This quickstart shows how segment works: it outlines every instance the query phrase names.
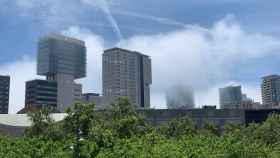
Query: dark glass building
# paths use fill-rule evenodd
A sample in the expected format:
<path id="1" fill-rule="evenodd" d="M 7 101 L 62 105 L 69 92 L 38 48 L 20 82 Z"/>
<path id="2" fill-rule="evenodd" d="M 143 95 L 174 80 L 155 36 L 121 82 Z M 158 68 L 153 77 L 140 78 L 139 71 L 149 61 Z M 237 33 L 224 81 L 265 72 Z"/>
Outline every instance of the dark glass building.
<path id="1" fill-rule="evenodd" d="M 57 34 L 50 34 L 43 37 L 39 40 L 38 48 L 37 67 L 37 75 L 41 75 L 55 78 L 56 74 L 67 74 L 72 76 L 76 79 L 86 77 L 86 51 L 85 42 L 77 39 L 72 38 Z"/>
<path id="2" fill-rule="evenodd" d="M 9 97 L 10 83 L 10 77 L 8 76 L 0 76 L 0 113 L 3 114 L 8 114 L 9 101 Z"/>
<path id="3" fill-rule="evenodd" d="M 240 107 L 242 102 L 242 95 L 241 86 L 227 86 L 229 87 L 221 88 L 219 89 L 220 105 L 222 109 L 226 108 L 231 109 Z"/>
<path id="4" fill-rule="evenodd" d="M 37 80 L 34 80 L 26 82 L 26 88 L 25 105 L 26 107 L 33 106 L 41 107 L 44 106 L 52 106 L 56 107 L 57 105 L 57 84 L 55 81 L 41 80 Z"/>
<path id="5" fill-rule="evenodd" d="M 38 45 L 37 68 L 37 74 L 39 75 L 46 76 L 47 80 L 56 81 L 57 83 L 57 109 L 60 111 L 64 111 L 68 107 L 72 106 L 77 98 L 81 96 L 82 86 L 75 83 L 75 79 L 79 79 L 86 76 L 86 51 L 85 42 L 80 40 L 58 34 L 48 34 L 40 39 Z"/>

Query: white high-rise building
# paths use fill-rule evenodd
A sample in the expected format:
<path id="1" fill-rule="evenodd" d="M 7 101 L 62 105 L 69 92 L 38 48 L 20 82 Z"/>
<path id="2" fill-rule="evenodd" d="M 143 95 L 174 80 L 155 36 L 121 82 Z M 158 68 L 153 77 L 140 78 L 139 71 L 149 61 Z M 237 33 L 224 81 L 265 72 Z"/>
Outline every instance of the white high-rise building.
<path id="1" fill-rule="evenodd" d="M 263 80 L 261 85 L 262 95 L 262 101 L 264 106 L 271 107 L 280 106 L 280 76 L 278 75 L 271 75 L 263 77 Z"/>
<path id="2" fill-rule="evenodd" d="M 122 96 L 127 96 L 134 105 L 138 108 L 150 108 L 150 84 L 152 83 L 151 60 L 149 56 L 142 54 L 138 52 L 127 50 L 119 48 L 113 48 L 104 51 L 102 62 L 103 82 L 103 94 L 105 98 L 115 98 Z M 112 100 L 108 99 L 106 100 Z"/>

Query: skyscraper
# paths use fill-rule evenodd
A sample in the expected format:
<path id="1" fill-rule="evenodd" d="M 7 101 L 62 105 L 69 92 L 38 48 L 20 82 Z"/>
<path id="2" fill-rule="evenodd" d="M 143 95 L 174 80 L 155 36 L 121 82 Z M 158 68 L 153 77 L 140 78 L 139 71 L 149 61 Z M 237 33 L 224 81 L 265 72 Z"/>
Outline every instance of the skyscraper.
<path id="1" fill-rule="evenodd" d="M 138 52 L 127 50 L 119 48 L 113 48 L 104 51 L 103 56 L 102 63 L 103 69 L 102 67 L 103 77 L 103 93 L 105 98 L 114 98 L 122 96 L 127 96 L 133 104 L 134 104 L 139 108 L 150 108 L 150 84 L 152 83 L 151 60 L 149 56 L 142 54 Z"/>
<path id="2" fill-rule="evenodd" d="M 46 76 L 47 80 L 57 81 L 57 106 L 58 110 L 63 111 L 68 107 L 72 105 L 77 97 L 82 95 L 77 93 L 79 91 L 77 88 L 81 89 L 80 85 L 77 85 L 73 80 L 82 78 L 86 76 L 86 49 L 85 44 L 83 41 L 68 37 L 57 34 L 49 34 L 49 35 L 42 37 L 39 42 L 38 46 L 37 69 L 37 74 L 40 75 Z"/>
<path id="3" fill-rule="evenodd" d="M 265 107 L 266 106 L 279 106 L 280 100 L 280 76 L 278 75 L 271 75 L 263 77 L 263 80 L 261 85 L 262 95 L 262 101 Z"/>
<path id="4" fill-rule="evenodd" d="M 10 83 L 10 77 L 8 76 L 0 76 L 0 114 L 8 114 L 9 101 L 9 97 Z"/>
<path id="5" fill-rule="evenodd" d="M 242 95 L 241 86 L 227 86 L 229 87 L 221 88 L 219 89 L 220 105 L 222 109 L 227 108 L 225 109 L 239 108 L 241 106 L 242 100 Z"/>

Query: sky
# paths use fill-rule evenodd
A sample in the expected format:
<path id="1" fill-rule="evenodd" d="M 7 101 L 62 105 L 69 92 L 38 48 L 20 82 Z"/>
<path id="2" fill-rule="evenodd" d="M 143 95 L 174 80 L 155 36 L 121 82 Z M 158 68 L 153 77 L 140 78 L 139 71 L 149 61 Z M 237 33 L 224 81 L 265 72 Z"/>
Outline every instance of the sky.
<path id="1" fill-rule="evenodd" d="M 15 113 L 24 107 L 25 82 L 29 80 L 42 77 L 36 75 L 36 65 L 37 43 L 40 37 L 51 32 L 56 32 L 86 41 L 87 51 L 87 77 L 78 81 L 84 85 L 84 92 L 102 92 L 102 67 L 101 63 L 103 50 L 112 47 L 119 47 L 139 51 L 150 56 L 152 60 L 153 83 L 151 87 L 151 106 L 157 108 L 166 108 L 165 97 L 166 91 L 172 86 L 191 86 L 195 91 L 195 101 L 197 106 L 206 105 L 218 105 L 218 88 L 230 85 L 242 85 L 243 92 L 256 101 L 261 101 L 261 94 L 260 90 L 261 78 L 266 75 L 280 73 L 280 35 L 279 20 L 280 14 L 279 10 L 280 1 L 276 0 L 265 1 L 255 0 L 172 0 L 143 0 L 139 1 L 131 0 L 12 0 L 0 0 L 0 54 L 0 75 L 11 75 L 11 88 L 9 113 Z"/>

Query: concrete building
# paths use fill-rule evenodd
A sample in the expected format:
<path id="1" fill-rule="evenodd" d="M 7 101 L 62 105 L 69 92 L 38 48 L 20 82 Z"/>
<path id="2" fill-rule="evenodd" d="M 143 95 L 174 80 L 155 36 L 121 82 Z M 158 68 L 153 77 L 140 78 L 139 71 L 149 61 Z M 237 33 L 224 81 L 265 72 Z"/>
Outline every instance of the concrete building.
<path id="1" fill-rule="evenodd" d="M 242 100 L 242 95 L 241 86 L 229 86 L 227 87 L 221 88 L 219 89 L 220 107 L 223 109 L 230 109 L 239 108 L 241 106 Z"/>
<path id="2" fill-rule="evenodd" d="M 86 103 L 94 103 L 95 105 L 95 109 L 104 109 L 106 106 L 104 102 L 105 102 L 104 97 L 99 94 L 95 93 L 86 93 L 82 94 L 82 101 Z"/>
<path id="3" fill-rule="evenodd" d="M 75 100 L 82 95 L 77 93 L 81 91 L 81 86 L 76 84 L 74 80 L 82 78 L 86 76 L 86 49 L 85 44 L 83 41 L 68 37 L 56 34 L 50 34 L 41 38 L 38 45 L 37 70 L 38 75 L 46 76 L 47 80 L 53 81 L 57 81 L 57 107 L 59 111 L 64 111 L 65 109 L 73 104 Z"/>
<path id="4" fill-rule="evenodd" d="M 8 114 L 9 104 L 9 99 L 10 83 L 10 77 L 8 76 L 0 76 L 0 114 Z"/>
<path id="5" fill-rule="evenodd" d="M 80 101 L 82 98 L 82 84 L 75 83 L 74 86 L 74 101 Z"/>
<path id="6" fill-rule="evenodd" d="M 191 109 L 195 107 L 194 94 L 194 93 L 192 88 L 188 86 L 184 86 L 178 85 L 179 86 L 174 86 L 168 89 L 167 93 L 166 94 L 166 100 L 168 109 Z"/>
<path id="7" fill-rule="evenodd" d="M 26 82 L 26 88 L 25 103 L 25 107 L 33 106 L 37 107 L 50 106 L 56 107 L 57 105 L 57 82 L 53 81 L 45 80 L 40 80 L 36 79 L 38 80 L 34 80 Z"/>
<path id="8" fill-rule="evenodd" d="M 116 98 L 122 96 L 127 96 L 134 105 L 138 108 L 150 108 L 150 84 L 152 83 L 151 60 L 149 56 L 142 54 L 138 52 L 127 50 L 119 48 L 113 48 L 104 51 L 102 60 L 103 90 L 103 94 L 105 98 Z"/>
<path id="9" fill-rule="evenodd" d="M 261 85 L 262 97 L 262 101 L 264 106 L 265 106 L 271 107 L 280 106 L 280 76 L 278 75 L 269 75 L 271 76 L 267 76 L 263 77 L 263 80 Z"/>
<path id="10" fill-rule="evenodd" d="M 32 121 L 31 120 L 28 116 L 27 114 L 0 114 L 0 132 L 2 136 L 6 136 L 17 137 L 23 136 L 26 129 L 32 125 Z M 51 115 L 52 119 L 56 122 L 62 121 L 67 115 L 64 113 L 54 113 L 52 114 Z"/>

